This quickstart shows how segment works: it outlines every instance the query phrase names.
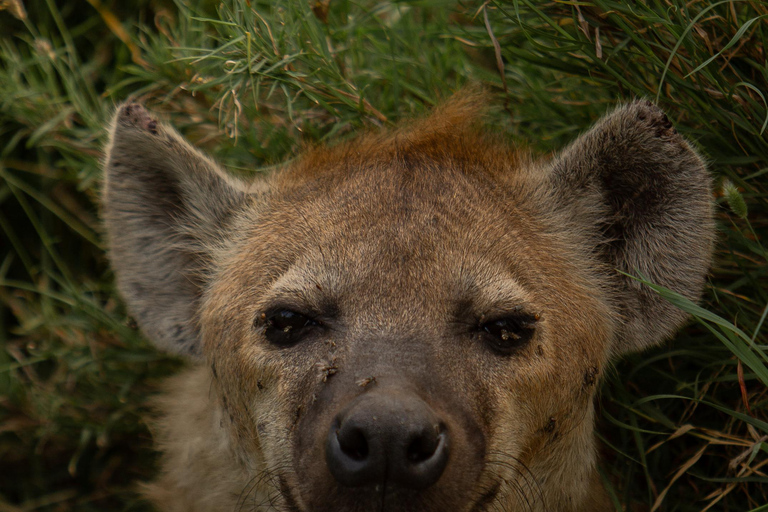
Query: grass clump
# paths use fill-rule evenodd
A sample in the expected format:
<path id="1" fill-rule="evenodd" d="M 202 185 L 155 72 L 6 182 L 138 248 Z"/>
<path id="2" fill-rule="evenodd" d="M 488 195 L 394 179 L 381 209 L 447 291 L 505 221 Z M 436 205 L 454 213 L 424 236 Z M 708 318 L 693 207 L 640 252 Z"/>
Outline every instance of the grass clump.
<path id="1" fill-rule="evenodd" d="M 718 192 L 719 245 L 706 296 L 700 308 L 661 288 L 657 291 L 694 315 L 695 320 L 673 343 L 620 362 L 603 387 L 600 428 L 604 463 L 601 470 L 618 510 L 729 511 L 768 510 L 768 371 L 765 327 L 768 299 L 766 254 L 768 153 L 768 71 L 764 46 L 768 35 L 768 7 L 762 2 L 683 0 L 636 2 L 596 1 L 459 3 L 436 0 L 391 2 L 303 1 L 277 3 L 246 0 L 175 2 L 157 0 L 58 2 L 14 0 L 0 14 L 0 343 L 0 510 L 148 510 L 135 496 L 135 481 L 150 478 L 155 469 L 150 436 L 143 421 L 146 399 L 180 363 L 153 350 L 133 327 L 115 293 L 103 250 L 97 203 L 101 150 L 113 104 L 134 97 L 170 118 L 185 135 L 240 173 L 261 172 L 291 157 L 306 144 L 344 139 L 357 130 L 386 125 L 428 108 L 471 79 L 491 84 L 494 125 L 543 153 L 563 146 L 618 100 L 641 96 L 656 100 L 710 161 Z"/>

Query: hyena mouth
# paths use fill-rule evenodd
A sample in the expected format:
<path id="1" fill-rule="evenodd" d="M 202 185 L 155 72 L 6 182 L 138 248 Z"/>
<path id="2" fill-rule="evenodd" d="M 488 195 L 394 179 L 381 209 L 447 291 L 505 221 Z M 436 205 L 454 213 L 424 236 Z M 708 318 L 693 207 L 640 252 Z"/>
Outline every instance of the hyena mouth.
<path id="1" fill-rule="evenodd" d="M 447 398 L 432 394 L 408 383 L 407 377 L 381 371 L 376 385 L 360 388 L 357 375 L 342 370 L 324 388 L 299 422 L 296 431 L 293 465 L 297 473 L 287 479 L 301 508 L 312 511 L 357 512 L 437 512 L 454 509 L 468 511 L 477 495 L 473 490 L 482 471 L 485 448 L 484 434 L 471 415 L 458 412 L 462 409 Z"/>

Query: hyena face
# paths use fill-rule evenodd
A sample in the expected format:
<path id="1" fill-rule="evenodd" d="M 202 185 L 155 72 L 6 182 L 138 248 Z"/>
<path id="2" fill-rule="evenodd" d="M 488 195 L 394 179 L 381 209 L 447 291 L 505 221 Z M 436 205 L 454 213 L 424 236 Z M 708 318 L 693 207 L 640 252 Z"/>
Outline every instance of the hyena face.
<path id="1" fill-rule="evenodd" d="M 148 495 L 164 510 L 431 511 L 533 510 L 590 512 L 607 506 L 595 469 L 593 426 L 595 387 L 611 357 L 657 343 L 676 330 L 685 317 L 621 272 L 641 275 L 695 299 L 700 294 L 710 257 L 713 233 L 708 176 L 701 161 L 656 106 L 640 101 L 617 109 L 553 160 L 535 163 L 472 129 L 470 119 L 480 100 L 470 95 L 454 100 L 429 118 L 393 133 L 363 137 L 332 150 L 315 150 L 266 180 L 246 185 L 228 177 L 169 128 L 157 123 L 138 105 L 124 105 L 116 115 L 106 168 L 105 215 L 119 286 L 140 326 L 161 347 L 190 355 L 198 366 L 176 380 L 163 400 L 158 436 L 165 458 L 162 479 L 148 488 Z"/>

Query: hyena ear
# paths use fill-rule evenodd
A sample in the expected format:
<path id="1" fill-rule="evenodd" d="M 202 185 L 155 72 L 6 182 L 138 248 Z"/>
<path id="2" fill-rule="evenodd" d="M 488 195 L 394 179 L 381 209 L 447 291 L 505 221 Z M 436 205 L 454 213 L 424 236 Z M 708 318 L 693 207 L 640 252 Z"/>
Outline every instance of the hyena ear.
<path id="1" fill-rule="evenodd" d="M 578 223 L 576 229 L 597 234 L 596 253 L 605 263 L 621 324 L 612 350 L 615 355 L 647 348 L 671 336 L 686 320 L 686 314 L 660 297 L 647 286 L 622 274 L 641 275 L 656 284 L 669 288 L 695 301 L 700 297 L 710 265 L 714 238 L 713 203 L 710 177 L 702 159 L 676 131 L 664 113 L 649 101 L 639 100 L 620 107 L 600 120 L 591 130 L 581 136 L 552 162 L 550 191 L 554 191 L 567 221 Z"/>
<path id="2" fill-rule="evenodd" d="M 200 348 L 197 314 L 204 274 L 208 248 L 246 196 L 245 187 L 225 175 L 214 162 L 189 145 L 178 133 L 154 120 L 140 104 L 125 104 L 119 108 L 113 122 L 106 158 L 103 209 L 111 261 L 116 274 L 119 289 L 142 330 L 158 347 L 179 354 L 198 356 Z"/>

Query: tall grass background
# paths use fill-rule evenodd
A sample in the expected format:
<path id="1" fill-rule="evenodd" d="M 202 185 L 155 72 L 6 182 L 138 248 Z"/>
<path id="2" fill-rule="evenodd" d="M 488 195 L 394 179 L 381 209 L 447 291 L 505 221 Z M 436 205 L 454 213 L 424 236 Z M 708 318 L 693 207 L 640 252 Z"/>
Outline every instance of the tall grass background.
<path id="1" fill-rule="evenodd" d="M 768 353 L 766 349 L 768 197 L 768 67 L 764 48 L 768 34 L 768 6 L 765 2 L 692 0 L 509 2 L 310 0 L 275 2 L 243 0 L 176 2 L 160 0 L 1 0 L 0 21 L 0 511 L 150 510 L 136 495 L 136 482 L 151 478 L 158 462 L 146 424 L 147 402 L 162 379 L 184 363 L 154 350 L 136 329 L 117 296 L 105 256 L 98 209 L 99 163 L 113 105 L 130 97 L 144 102 L 236 173 L 265 173 L 309 143 L 334 143 L 365 129 L 376 129 L 423 112 L 471 80 L 487 83 L 492 114 L 488 126 L 542 154 L 559 149 L 618 101 L 641 96 L 655 100 L 708 160 L 715 179 L 719 244 L 706 293 L 698 307 L 663 289 L 657 291 L 694 315 L 692 323 L 673 340 L 656 349 L 620 360 L 602 385 L 598 423 L 603 477 L 618 511 L 768 511 Z"/>

